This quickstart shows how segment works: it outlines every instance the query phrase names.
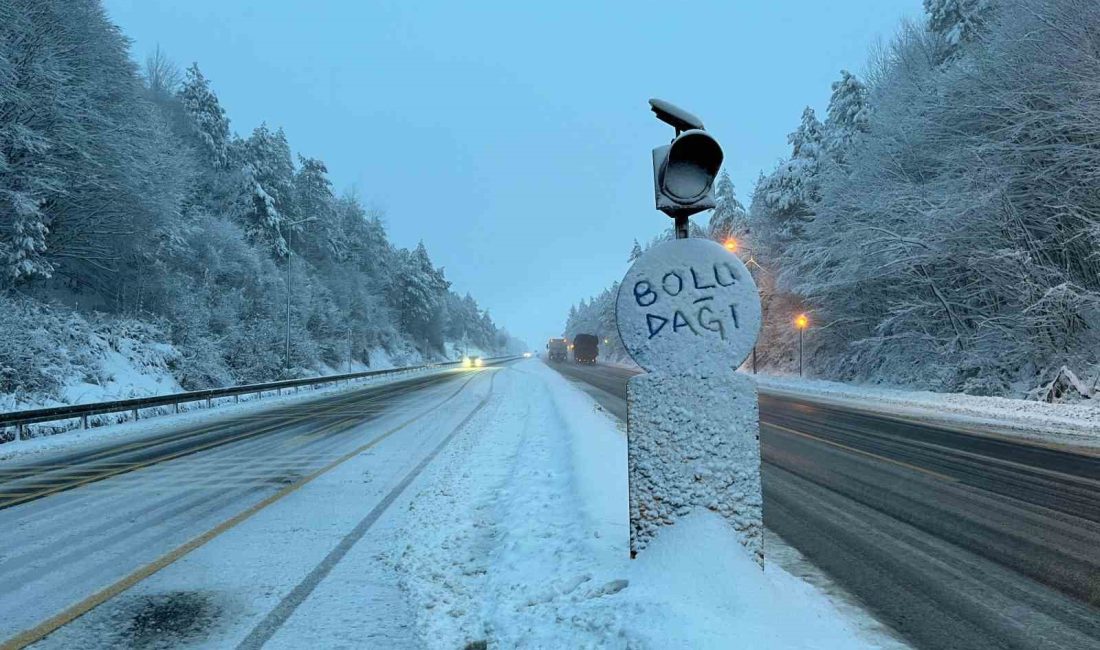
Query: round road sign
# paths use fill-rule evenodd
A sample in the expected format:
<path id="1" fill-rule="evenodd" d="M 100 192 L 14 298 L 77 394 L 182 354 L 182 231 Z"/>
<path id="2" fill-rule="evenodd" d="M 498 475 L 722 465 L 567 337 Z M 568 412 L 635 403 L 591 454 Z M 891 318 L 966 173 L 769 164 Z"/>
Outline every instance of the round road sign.
<path id="1" fill-rule="evenodd" d="M 621 339 L 635 362 L 647 371 L 695 375 L 705 375 L 737 368 L 745 359 L 756 342 L 761 323 L 761 307 L 757 288 L 747 269 L 738 257 L 717 243 L 707 239 L 690 238 L 672 240 L 659 244 L 637 259 L 624 278 L 617 295 L 616 318 Z"/>

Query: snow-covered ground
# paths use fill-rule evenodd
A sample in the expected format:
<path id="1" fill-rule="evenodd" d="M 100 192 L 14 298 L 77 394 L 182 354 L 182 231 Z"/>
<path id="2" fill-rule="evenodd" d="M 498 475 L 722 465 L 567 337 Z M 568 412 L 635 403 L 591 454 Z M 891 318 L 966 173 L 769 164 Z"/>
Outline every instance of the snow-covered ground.
<path id="1" fill-rule="evenodd" d="M 55 376 L 58 382 L 57 399 L 0 393 L 0 411 L 12 411 L 72 404 L 84 404 L 174 393 L 185 391 L 173 373 L 172 367 L 181 354 L 175 347 L 167 343 L 148 341 L 126 336 L 112 336 L 110 340 L 91 332 L 86 340 L 72 344 L 80 347 L 70 355 L 80 358 L 80 363 L 61 368 L 44 368 L 45 373 Z M 322 364 L 305 372 L 320 376 L 412 366 L 439 360 L 426 360 L 412 348 L 393 353 L 380 346 L 369 350 L 370 366 L 359 361 L 334 367 Z M 460 344 L 448 341 L 444 346 L 444 360 L 458 360 Z M 488 357 L 493 355 L 470 345 L 470 353 Z"/>
<path id="2" fill-rule="evenodd" d="M 498 375 L 497 395 L 424 475 L 406 516 L 392 561 L 413 606 L 419 638 L 431 648 L 455 648 L 483 640 L 491 647 L 663 647 L 842 648 L 875 646 L 876 640 L 861 633 L 862 622 L 842 615 L 822 592 L 770 563 L 762 572 L 722 518 L 701 510 L 660 534 L 636 561 L 629 560 L 625 438 L 615 421 L 596 409 L 591 400 L 542 363 L 526 362 Z"/>
<path id="3" fill-rule="evenodd" d="M 822 648 L 897 647 L 896 641 L 872 635 L 861 612 L 837 606 L 818 588 L 769 562 L 763 571 L 743 549 L 724 520 L 703 510 L 664 530 L 635 561 L 628 558 L 625 439 L 621 428 L 585 395 L 536 359 L 501 368 L 486 368 L 451 402 L 274 504 L 47 639 L 42 647 L 93 645 L 133 631 L 132 619 L 151 606 L 172 611 L 181 603 L 210 614 L 182 633 L 168 625 L 161 640 L 176 645 L 220 647 L 266 637 L 268 647 L 314 647 L 545 648 L 571 647 Z M 379 431 L 439 401 L 441 390 L 368 427 Z"/>
<path id="4" fill-rule="evenodd" d="M 1039 441 L 1083 447 L 1100 448 L 1100 405 L 1087 402 L 1071 404 L 1056 404 L 1027 400 L 896 389 L 793 377 L 758 375 L 757 380 L 762 392 L 776 393 L 841 404 L 847 407 L 911 418 L 918 418 L 923 422 L 939 423 L 958 428 L 981 428 L 983 432 L 991 432 Z"/>

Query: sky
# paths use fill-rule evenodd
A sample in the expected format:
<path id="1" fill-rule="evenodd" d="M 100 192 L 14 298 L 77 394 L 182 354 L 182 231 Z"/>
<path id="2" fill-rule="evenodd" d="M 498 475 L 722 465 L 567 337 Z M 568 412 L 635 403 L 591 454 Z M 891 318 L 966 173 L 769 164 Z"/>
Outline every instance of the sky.
<path id="1" fill-rule="evenodd" d="M 903 18 L 922 20 L 921 0 L 720 0 L 713 2 L 573 2 L 486 2 L 354 0 L 105 0 L 109 15 L 133 41 L 133 56 L 140 62 L 157 47 L 183 67 L 197 61 L 227 110 L 233 131 L 245 136 L 261 123 L 284 127 L 294 151 L 325 160 L 337 191 L 354 190 L 367 205 L 383 210 L 391 239 L 399 246 L 414 247 L 421 239 L 459 293 L 470 292 L 498 323 L 536 348 L 561 332 L 570 305 L 599 292 L 625 274 L 633 239 L 646 242 L 671 223 L 653 207 L 651 149 L 670 140 L 673 131 L 653 117 L 646 100 L 655 96 L 697 114 L 725 149 L 725 166 L 746 206 L 757 177 L 790 152 L 786 140 L 808 104 L 823 118 L 832 83 L 845 68 L 861 76 L 873 47 L 888 43 Z"/>

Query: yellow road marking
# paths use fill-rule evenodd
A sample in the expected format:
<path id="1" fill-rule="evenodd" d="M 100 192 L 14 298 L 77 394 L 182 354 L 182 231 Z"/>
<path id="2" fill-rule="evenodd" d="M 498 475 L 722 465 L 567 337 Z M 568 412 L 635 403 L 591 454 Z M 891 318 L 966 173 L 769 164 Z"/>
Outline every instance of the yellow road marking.
<path id="1" fill-rule="evenodd" d="M 315 479 L 354 457 L 372 448 L 391 436 L 438 409 L 458 395 L 472 381 L 473 376 L 462 384 L 455 392 L 439 403 L 391 429 L 296 482 L 291 484 L 218 525 L 129 574 L 120 580 L 88 597 L 37 625 L 0 644 L 0 650 L 18 650 L 40 640 L 51 633 L 173 563 L 192 551 L 250 518 L 262 510 L 301 488 Z M 356 417 L 347 421 L 359 421 Z"/>
<path id="2" fill-rule="evenodd" d="M 761 423 L 762 425 L 775 428 L 809 439 L 836 447 L 850 452 L 890 463 L 932 476 L 953 483 L 958 483 L 958 479 L 924 468 L 852 447 L 780 425 L 771 423 Z"/>

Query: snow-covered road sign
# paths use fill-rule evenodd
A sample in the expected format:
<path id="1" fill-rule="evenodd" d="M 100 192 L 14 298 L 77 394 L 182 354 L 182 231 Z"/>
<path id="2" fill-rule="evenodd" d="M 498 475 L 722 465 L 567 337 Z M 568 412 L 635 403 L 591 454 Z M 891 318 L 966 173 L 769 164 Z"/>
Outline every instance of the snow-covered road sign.
<path id="1" fill-rule="evenodd" d="M 761 324 L 761 307 L 756 285 L 747 269 L 737 256 L 711 240 L 697 238 L 666 241 L 649 250 L 635 262 L 620 285 L 616 306 L 616 315 L 620 336 L 631 357 L 646 371 L 705 376 L 727 373 L 741 365 L 755 344 Z"/>
<path id="2" fill-rule="evenodd" d="M 761 324 L 761 307 L 756 285 L 743 263 L 723 246 L 706 239 L 676 239 L 659 244 L 638 258 L 620 285 L 615 312 L 621 339 L 632 358 L 648 373 L 631 378 L 628 385 L 628 449 L 631 546 L 632 555 L 644 549 L 659 530 L 700 507 L 725 517 L 743 545 L 762 564 L 762 511 L 757 392 L 753 378 L 734 372 L 754 347 Z"/>

